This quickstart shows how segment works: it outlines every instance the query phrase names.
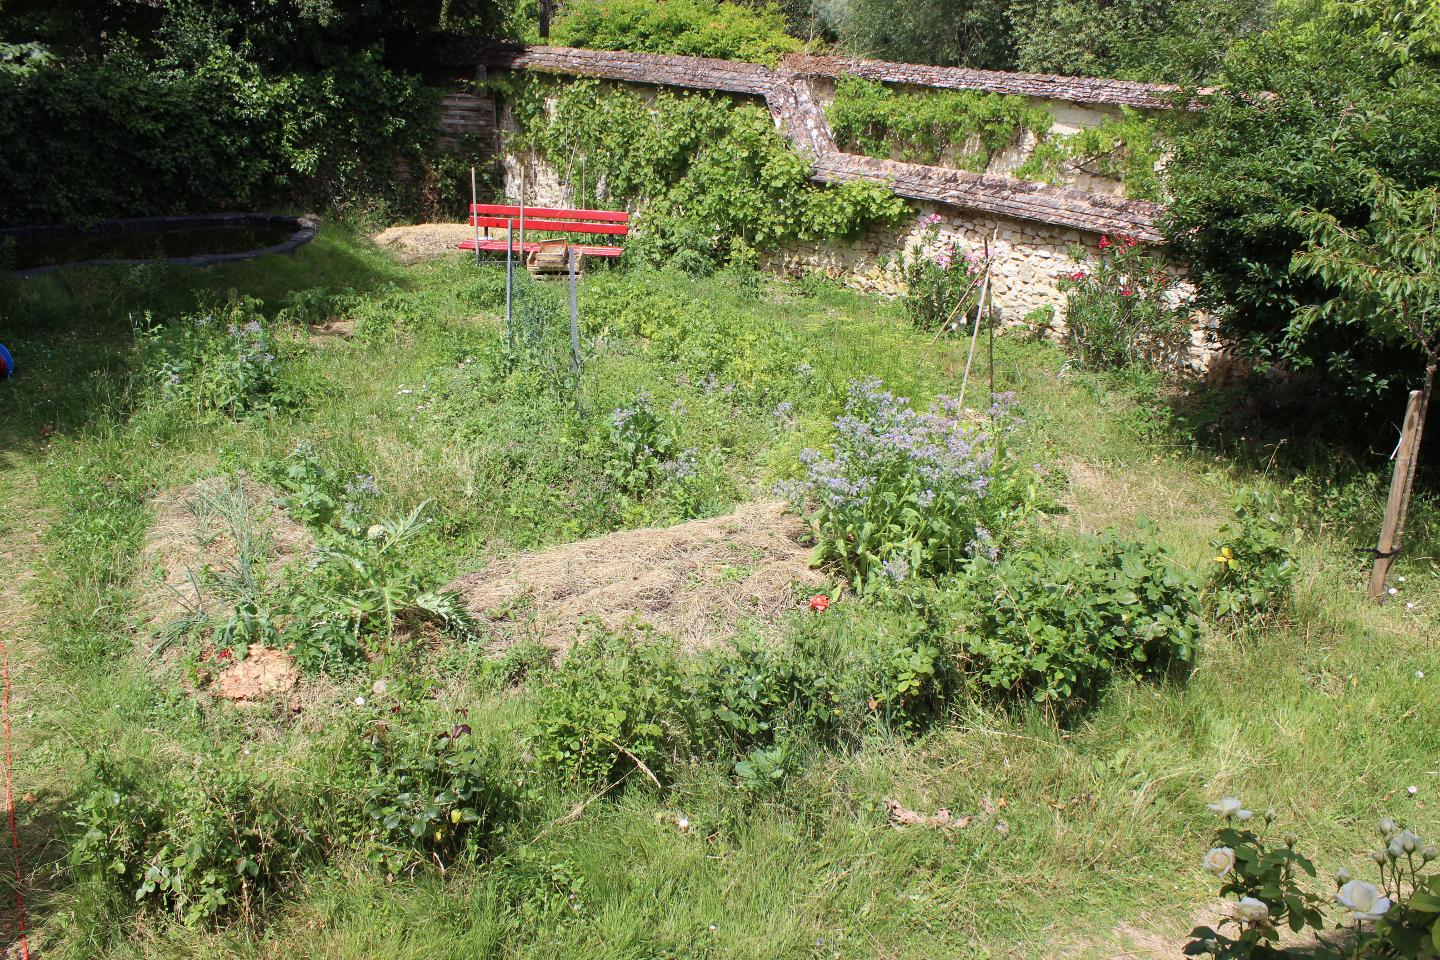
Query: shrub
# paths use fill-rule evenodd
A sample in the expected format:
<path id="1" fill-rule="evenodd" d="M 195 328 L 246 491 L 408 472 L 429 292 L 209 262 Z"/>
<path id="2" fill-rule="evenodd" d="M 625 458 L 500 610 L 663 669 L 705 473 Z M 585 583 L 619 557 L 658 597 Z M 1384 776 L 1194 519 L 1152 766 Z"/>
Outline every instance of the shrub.
<path id="1" fill-rule="evenodd" d="M 750 61 L 773 66 L 781 54 L 801 50 L 801 43 L 786 33 L 786 19 L 774 4 L 745 5 L 714 0 L 667 0 L 663 4 L 644 0 L 576 0 L 566 5 L 564 15 L 553 24 L 553 42 L 566 46 L 694 56 Z"/>
<path id="2" fill-rule="evenodd" d="M 792 769 L 802 743 L 814 746 L 854 745 L 868 729 L 878 727 L 897 733 L 917 732 L 940 714 L 957 682 L 953 662 L 931 636 L 926 623 L 904 603 L 867 602 L 851 613 L 811 614 L 807 622 L 785 643 L 742 637 L 731 647 L 701 657 L 686 691 L 694 709 L 694 747 L 708 755 L 733 763 L 736 775 L 750 786 L 775 785 Z"/>
<path id="3" fill-rule="evenodd" d="M 932 213 L 925 221 L 927 227 L 920 244 L 908 252 L 902 252 L 898 259 L 900 272 L 906 288 L 903 304 L 907 316 L 921 329 L 935 329 L 945 324 L 964 320 L 968 311 L 978 303 L 978 285 L 981 268 L 970 254 L 962 254 L 956 241 L 938 245 L 940 216 Z M 934 254 L 928 252 L 938 246 Z"/>
<path id="4" fill-rule="evenodd" d="M 1300 531 L 1285 526 L 1273 496 L 1257 491 L 1249 491 L 1234 505 L 1234 520 L 1226 524 L 1211 543 L 1215 553 L 1207 590 L 1211 609 L 1221 618 L 1241 618 L 1271 614 L 1287 604 L 1297 570 L 1293 552 Z"/>
<path id="5" fill-rule="evenodd" d="M 222 914 L 259 908 L 262 899 L 303 857 L 314 854 L 313 839 L 283 815 L 283 804 L 274 784 L 232 770 L 233 755 L 177 776 L 102 763 L 71 812 L 78 834 L 71 851 L 80 868 L 122 888 L 134 902 L 174 914 L 188 924 L 214 919 Z"/>
<path id="6" fill-rule="evenodd" d="M 1188 265 L 1205 307 L 1220 316 L 1230 338 L 1258 362 L 1309 373 L 1296 384 L 1309 430 L 1323 422 L 1329 433 L 1392 443 L 1391 415 L 1423 373 L 1426 362 L 1398 324 L 1357 326 L 1354 316 L 1341 310 L 1313 316 L 1305 308 L 1329 302 L 1341 291 L 1325 278 L 1295 269 L 1295 256 L 1305 248 L 1308 235 L 1294 213 L 1304 208 L 1332 212 L 1343 228 L 1361 228 L 1383 213 L 1384 198 L 1372 189 L 1377 173 L 1403 191 L 1432 186 L 1440 179 L 1440 115 L 1431 107 L 1440 93 L 1440 46 L 1430 4 L 1398 0 L 1293 6 L 1274 29 L 1228 49 L 1216 92 L 1207 98 L 1207 110 L 1175 112 L 1174 155 L 1166 166 L 1166 230 L 1177 258 Z M 1356 429 L 1373 426 L 1374 436 Z"/>
<path id="7" fill-rule="evenodd" d="M 0 198 L 0 223 L 81 222 L 110 217 L 262 208 L 274 204 L 354 204 L 358 199 L 376 197 L 414 207 L 434 184 L 426 182 L 426 157 L 432 149 L 438 98 L 417 79 L 386 68 L 375 51 L 355 51 L 317 74 L 268 73 L 237 49 L 215 40 L 201 50 L 143 58 L 120 47 L 110 56 L 92 61 L 57 61 L 20 75 L 0 71 L 0 140 L 9 146 L 0 158 L 0 179 L 10 186 Z M 395 175 L 403 160 L 417 176 L 406 179 Z"/>
<path id="8" fill-rule="evenodd" d="M 854 235 L 875 224 L 895 221 L 908 207 L 884 185 L 858 180 L 823 187 L 810 181 L 810 165 L 775 128 L 767 111 L 754 104 L 738 104 L 715 94 L 661 92 L 652 98 L 635 91 L 603 87 L 592 79 L 559 82 L 521 76 L 504 81 L 502 86 L 520 131 L 513 140 L 515 149 L 533 149 L 573 169 L 574 203 L 583 206 L 644 203 L 628 245 L 627 259 L 704 273 L 724 263 L 753 266 L 755 251 L 772 249 L 789 240 L 809 241 Z"/>
<path id="9" fill-rule="evenodd" d="M 1228 797 L 1210 806 L 1225 817 L 1204 860 L 1205 869 L 1222 880 L 1221 897 L 1235 897 L 1232 918 L 1219 924 L 1222 930 L 1232 923 L 1238 930 L 1233 938 L 1203 925 L 1190 932 L 1197 940 L 1186 947 L 1186 955 L 1211 952 L 1220 957 L 1244 957 L 1266 952 L 1266 947 L 1279 941 L 1279 929 L 1286 924 L 1294 931 L 1323 927 L 1319 898 L 1303 889 L 1299 878 L 1301 874 L 1314 878 L 1316 871 L 1312 861 L 1296 851 L 1293 836 L 1282 844 L 1271 841 L 1266 835 L 1277 814 L 1272 809 L 1266 812 L 1259 833 L 1248 826 L 1254 819 L 1251 811 L 1242 809 L 1237 799 Z"/>
<path id="10" fill-rule="evenodd" d="M 808 471 L 806 479 L 788 492 L 798 501 L 815 503 L 806 516 L 819 541 L 814 559 L 837 564 L 858 590 L 866 591 L 914 576 L 931 576 L 955 569 L 964 559 L 988 552 L 1007 527 L 1028 512 L 1038 499 L 1038 478 L 1018 470 L 1008 456 L 998 426 L 966 421 L 955 400 L 941 396 L 925 414 L 914 410 L 909 401 L 885 391 L 877 378 L 851 384 L 844 413 L 835 421 L 836 439 L 831 457 L 810 449 L 801 454 Z"/>
<path id="11" fill-rule="evenodd" d="M 507 820 L 515 801 L 500 784 L 493 762 L 464 723 L 419 743 L 375 735 L 367 740 L 371 768 L 378 775 L 370 787 L 365 807 L 383 847 L 378 854 L 392 872 L 413 867 L 432 859 L 445 863 L 480 854 Z"/>
<path id="12" fill-rule="evenodd" d="M 1080 266 L 1059 283 L 1066 296 L 1066 346 L 1083 366 L 1095 370 L 1117 369 L 1143 362 L 1167 369 L 1176 367 L 1185 357 L 1190 342 L 1191 324 L 1189 313 L 1177 306 L 1173 280 L 1156 259 L 1141 250 L 1134 238 L 1123 237 L 1116 241 L 1102 236 L 1099 257 L 1092 262 L 1077 248 L 1070 255 Z"/>
<path id="13" fill-rule="evenodd" d="M 280 346 L 255 299 L 233 297 L 222 305 L 162 324 L 153 323 L 148 312 L 138 332 L 142 369 L 162 400 L 193 411 L 199 419 L 208 421 L 272 409 L 287 400 L 282 389 Z"/>
<path id="14" fill-rule="evenodd" d="M 1158 546 L 1106 536 L 1077 546 L 1057 545 L 1013 551 L 997 561 L 982 557 L 957 584 L 950 601 L 959 607 L 960 649 L 968 673 L 983 690 L 1065 706 L 1088 704 L 1118 672 L 1159 673 L 1172 662 L 1191 659 L 1199 636 L 1198 591 L 1189 576 L 1171 563 Z"/>
<path id="15" fill-rule="evenodd" d="M 612 633 L 598 630 L 576 644 L 559 667 L 545 676 L 536 692 L 535 713 L 526 740 L 537 762 L 574 782 L 615 785 L 639 771 L 658 782 L 665 776 L 667 764 L 688 727 L 680 672 L 672 645 L 651 640 L 645 632 Z"/>

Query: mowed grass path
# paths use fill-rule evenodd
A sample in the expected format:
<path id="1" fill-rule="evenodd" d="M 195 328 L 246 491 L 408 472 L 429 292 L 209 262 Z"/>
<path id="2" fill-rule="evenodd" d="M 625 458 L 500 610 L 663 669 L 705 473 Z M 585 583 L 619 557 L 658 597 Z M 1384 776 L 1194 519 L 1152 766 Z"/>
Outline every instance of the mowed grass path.
<path id="1" fill-rule="evenodd" d="M 24 375 L 0 387 L 8 608 L 35 611 L 7 625 L 16 671 L 17 792 L 35 797 L 19 807 L 34 915 L 56 956 L 684 958 L 1110 956 L 1127 947 L 1121 924 L 1145 926 L 1176 945 L 1214 890 L 1198 866 L 1211 825 L 1203 803 L 1233 793 L 1258 811 L 1273 805 L 1327 873 L 1343 864 L 1361 875 L 1382 812 L 1413 825 L 1427 840 L 1440 833 L 1440 605 L 1430 544 L 1416 542 L 1400 599 L 1378 609 L 1362 599 L 1363 560 L 1333 539 L 1305 541 L 1294 613 L 1285 622 L 1236 632 L 1212 628 L 1190 674 L 1169 684 L 1119 682 L 1092 713 L 1063 729 L 1038 710 L 960 706 L 941 727 L 917 739 L 878 738 L 847 754 L 819 754 L 776 799 L 747 801 L 725 771 L 696 763 L 663 796 L 637 788 L 592 804 L 573 822 L 556 822 L 576 798 L 547 795 L 493 864 L 393 879 L 367 861 L 340 862 L 296 878 L 286 902 L 253 924 L 190 928 L 153 916 L 120 919 L 99 893 L 73 883 L 56 838 L 83 769 L 99 753 L 180 759 L 223 742 L 264 748 L 323 790 L 325 772 L 304 752 L 323 715 L 284 729 L 203 711 L 158 681 L 137 651 L 133 586 L 152 493 L 313 442 L 339 465 L 373 474 L 397 511 L 427 499 L 438 518 L 425 548 L 440 578 L 478 567 L 488 556 L 575 539 L 632 521 L 595 510 L 564 510 L 584 480 L 560 487 L 537 466 L 557 455 L 550 410 L 527 410 L 457 393 L 456 371 L 499 330 L 493 284 L 459 261 L 402 269 L 362 240 L 334 228 L 296 258 L 258 261 L 204 274 L 158 271 L 64 274 L 1 292 L 0 317 L 20 319 L 12 344 Z M 996 385 L 1017 392 L 1028 456 L 1069 476 L 1057 492 L 1070 510 L 1052 522 L 1154 538 L 1200 575 L 1235 489 L 1284 483 L 1153 427 L 1154 404 L 1131 384 L 1071 373 L 1056 349 L 1004 336 L 996 342 Z M 149 308 L 160 316 L 191 309 L 199 292 L 247 291 L 277 308 L 300 289 L 355 294 L 359 337 L 311 341 L 299 375 L 310 391 L 296 410 L 210 426 L 152 419 L 135 403 L 127 366 L 133 352 L 128 319 Z M 821 380 L 879 374 L 898 392 L 922 398 L 956 387 L 964 348 L 905 328 L 893 306 L 839 291 L 769 284 L 744 309 L 803 345 Z M 631 342 L 614 341 L 591 363 L 586 402 L 601 410 L 641 388 L 687 409 L 695 435 L 724 433 L 722 455 L 740 498 L 768 489 L 806 443 L 822 442 L 831 408 L 818 403 L 786 428 L 718 406 Z M 894 829 L 884 800 L 978 816 L 964 830 Z M 503 740 L 525 707 L 477 690 L 471 709 Z M 726 297 L 723 283 L 667 279 L 700 297 Z M 465 698 L 465 657 L 436 668 L 451 672 L 450 697 Z M 544 893 L 532 912 L 515 889 Z M 549 900 L 568 903 L 559 923 Z"/>

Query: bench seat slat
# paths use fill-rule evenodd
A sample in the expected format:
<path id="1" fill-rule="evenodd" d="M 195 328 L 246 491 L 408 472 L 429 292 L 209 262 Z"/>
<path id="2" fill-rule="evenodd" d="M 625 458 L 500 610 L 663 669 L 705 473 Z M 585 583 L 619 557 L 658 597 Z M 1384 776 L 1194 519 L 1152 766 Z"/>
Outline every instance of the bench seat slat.
<path id="1" fill-rule="evenodd" d="M 624 211 L 616 211 L 536 207 L 526 206 L 523 214 L 528 218 L 533 216 L 538 217 L 556 219 L 595 220 L 608 222 L 627 223 L 630 215 Z M 521 208 L 516 205 L 482 204 L 471 204 L 471 213 L 492 216 L 499 216 L 513 219 L 521 216 Z"/>
<path id="2" fill-rule="evenodd" d="M 628 234 L 628 225 L 615 223 L 590 223 L 544 219 L 532 219 L 528 216 L 523 220 L 484 216 L 472 216 L 470 225 L 489 228 L 502 228 L 511 227 L 518 229 L 545 231 L 568 233 L 602 234 L 623 236 Z"/>
<path id="3" fill-rule="evenodd" d="M 589 256 L 616 257 L 623 253 L 623 247 L 609 246 L 575 245 L 574 249 L 581 254 Z M 503 240 L 490 240 L 479 243 L 479 250 L 489 252 L 503 252 L 507 250 L 507 242 Z M 516 253 L 535 252 L 545 248 L 545 244 L 527 241 L 523 245 L 517 242 L 513 245 Z M 476 245 L 473 240 L 460 242 L 456 248 L 463 250 L 476 250 Z"/>

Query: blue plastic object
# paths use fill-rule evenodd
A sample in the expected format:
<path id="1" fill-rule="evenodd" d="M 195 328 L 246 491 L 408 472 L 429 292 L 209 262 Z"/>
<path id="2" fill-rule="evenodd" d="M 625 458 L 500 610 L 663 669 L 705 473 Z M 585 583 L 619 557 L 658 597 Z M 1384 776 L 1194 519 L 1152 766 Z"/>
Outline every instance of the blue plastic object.
<path id="1" fill-rule="evenodd" d="M 14 361 L 12 356 L 6 347 L 0 343 L 0 379 L 7 379 L 14 374 Z"/>

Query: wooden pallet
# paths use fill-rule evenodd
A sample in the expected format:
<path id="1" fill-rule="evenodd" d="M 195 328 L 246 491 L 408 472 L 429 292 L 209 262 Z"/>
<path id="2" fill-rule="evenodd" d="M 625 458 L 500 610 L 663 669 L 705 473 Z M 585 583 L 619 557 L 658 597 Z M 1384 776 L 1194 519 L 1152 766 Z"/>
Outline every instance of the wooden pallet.
<path id="1" fill-rule="evenodd" d="M 527 268 L 533 277 L 563 277 L 569 274 L 569 265 L 567 255 L 571 245 L 563 239 L 553 241 L 541 241 L 538 249 L 527 252 L 525 259 Z M 577 274 L 583 273 L 584 255 L 577 250 L 575 256 Z"/>

